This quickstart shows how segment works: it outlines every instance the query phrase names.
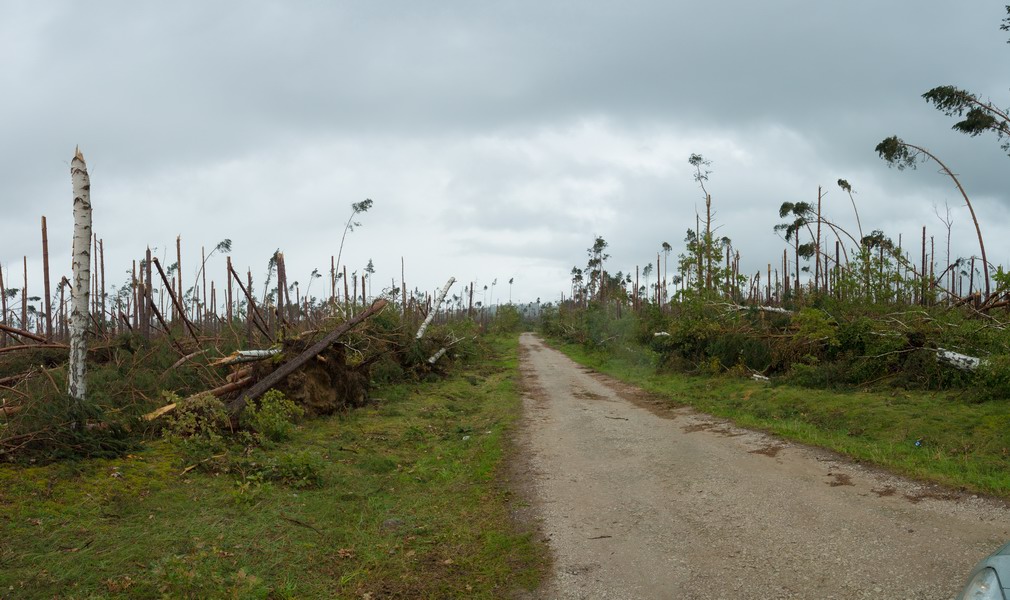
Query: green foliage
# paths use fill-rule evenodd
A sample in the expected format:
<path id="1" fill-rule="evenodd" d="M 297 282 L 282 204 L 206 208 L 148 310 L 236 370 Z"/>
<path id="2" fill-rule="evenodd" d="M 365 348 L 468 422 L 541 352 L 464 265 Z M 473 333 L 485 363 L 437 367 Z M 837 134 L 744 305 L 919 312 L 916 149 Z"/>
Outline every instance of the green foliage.
<path id="1" fill-rule="evenodd" d="M 976 377 L 936 362 L 936 347 L 956 348 L 973 356 L 1010 355 L 1010 342 L 998 327 L 989 327 L 965 313 L 939 308 L 899 307 L 841 300 L 827 296 L 813 296 L 812 301 L 789 315 L 752 309 L 728 308 L 725 302 L 709 301 L 697 295 L 686 295 L 663 308 L 648 303 L 636 314 L 626 310 L 619 319 L 614 311 L 592 303 L 588 308 L 564 306 L 541 315 L 541 329 L 545 335 L 617 357 L 633 346 L 644 345 L 654 353 L 659 369 L 699 374 L 730 373 L 746 377 L 754 372 L 782 378 L 792 384 L 820 388 L 847 388 L 873 386 L 929 390 L 963 389 L 975 397 Z M 996 379 L 988 389 L 1002 390 Z"/>
<path id="2" fill-rule="evenodd" d="M 827 348 L 834 348 L 839 346 L 840 342 L 837 336 L 838 326 L 831 317 L 825 311 L 815 308 L 803 307 L 793 317 L 793 324 L 796 329 L 795 335 L 798 340 Z"/>
<path id="3" fill-rule="evenodd" d="M 363 598 L 495 598 L 537 588 L 548 560 L 545 544 L 513 519 L 514 500 L 500 488 L 506 474 L 501 468 L 522 403 L 516 384 L 518 350 L 515 336 L 480 339 L 475 362 L 459 362 L 448 376 L 379 388 L 375 402 L 361 409 L 302 423 L 290 441 L 262 447 L 244 430 L 229 437 L 225 456 L 211 469 L 180 467 L 176 445 L 159 439 L 137 453 L 110 460 L 75 461 L 38 466 L 0 465 L 0 524 L 0 595 L 22 598 Z"/>
<path id="4" fill-rule="evenodd" d="M 14 440 L 13 445 L 0 444 L 0 460 L 35 462 L 47 462 L 56 460 L 86 458 L 112 458 L 120 456 L 136 448 L 138 444 L 127 424 L 108 420 L 100 398 L 96 394 L 84 401 L 79 401 L 62 392 L 38 401 L 31 401 L 22 405 L 23 409 L 1 432 L 0 441 Z"/>
<path id="5" fill-rule="evenodd" d="M 163 437 L 177 449 L 183 462 L 190 464 L 197 464 L 207 469 L 213 468 L 215 464 L 208 464 L 211 459 L 222 456 L 226 451 L 229 443 L 228 436 L 231 432 L 231 421 L 226 407 L 223 402 L 209 393 L 199 394 L 188 399 L 181 399 L 176 395 L 166 392 L 163 399 L 168 403 L 176 402 L 177 408 L 167 415 Z"/>
<path id="6" fill-rule="evenodd" d="M 522 330 L 522 317 L 518 309 L 513 304 L 498 306 L 489 330 L 494 334 L 517 333 Z"/>
<path id="7" fill-rule="evenodd" d="M 289 399 L 281 391 L 270 389 L 258 401 L 246 407 L 242 415 L 243 424 L 273 443 L 290 439 L 295 429 L 295 422 L 304 416 L 304 410 Z"/>
<path id="8" fill-rule="evenodd" d="M 163 396 L 166 403 L 175 403 L 177 408 L 166 417 L 166 427 L 163 434 L 167 439 L 219 439 L 232 429 L 226 405 L 221 400 L 208 393 L 201 394 L 185 399 L 181 399 L 175 394 L 166 391 Z"/>
<path id="9" fill-rule="evenodd" d="M 1004 400 L 1010 397 L 1010 355 L 1006 354 L 988 356 L 977 371 L 978 388 L 983 399 Z"/>
<path id="10" fill-rule="evenodd" d="M 323 474 L 327 464 L 317 453 L 306 450 L 293 452 L 288 452 L 268 458 L 256 473 L 265 481 L 276 481 L 298 489 L 318 488 L 323 486 L 324 479 Z"/>
<path id="11" fill-rule="evenodd" d="M 1007 113 L 990 102 L 981 100 L 978 96 L 966 90 L 950 85 L 944 85 L 933 88 L 921 96 L 947 116 L 961 118 L 951 128 L 972 137 L 988 132 L 994 133 L 1000 141 L 1006 138 L 1010 132 L 1010 124 Z M 1000 144 L 1003 150 L 1010 153 L 1010 139 Z"/>
<path id="12" fill-rule="evenodd" d="M 900 170 L 907 168 L 915 168 L 918 157 L 918 153 L 909 148 L 907 144 L 896 136 L 892 136 L 885 139 L 878 144 L 875 149 L 879 156 L 887 162 L 889 166 L 896 167 Z"/>

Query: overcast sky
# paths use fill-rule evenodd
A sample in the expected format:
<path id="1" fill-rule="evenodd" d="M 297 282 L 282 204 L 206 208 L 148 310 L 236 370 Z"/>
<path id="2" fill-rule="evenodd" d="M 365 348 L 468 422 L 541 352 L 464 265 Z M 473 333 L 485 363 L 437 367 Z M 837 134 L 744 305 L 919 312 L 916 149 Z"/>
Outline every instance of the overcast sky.
<path id="1" fill-rule="evenodd" d="M 235 264 L 251 269 L 259 287 L 274 249 L 284 250 L 290 279 L 305 286 L 314 267 L 327 274 L 353 203 L 371 197 L 375 204 L 347 240 L 342 261 L 359 274 L 370 258 L 376 269 L 373 292 L 399 281 L 403 256 L 408 286 L 431 290 L 452 276 L 481 288 L 496 279 L 495 297 L 507 302 L 509 277 L 516 301 L 557 301 L 597 234 L 608 240 L 611 272 L 653 262 L 664 240 L 678 252 L 702 202 L 687 157 L 697 151 L 713 162 L 709 185 L 720 235 L 731 237 L 747 273 L 778 261 L 785 243 L 772 232 L 783 200 L 816 202 L 818 185 L 824 186 L 826 216 L 855 230 L 851 204 L 834 182 L 845 177 L 853 186 L 865 233 L 878 228 L 894 238 L 917 239 L 924 224 L 940 246 L 946 233 L 933 208 L 951 205 L 955 255 L 978 253 L 969 215 L 954 187 L 931 166 L 904 172 L 889 169 L 872 148 L 893 133 L 932 150 L 960 174 L 983 225 L 990 261 L 1010 265 L 1010 199 L 1006 183 L 1010 160 L 992 137 L 968 138 L 950 130 L 951 121 L 919 97 L 934 85 L 957 84 L 1005 106 L 1010 103 L 1007 33 L 999 30 L 1005 2 L 873 1 L 677 1 L 329 2 L 48 2 L 0 0 L 0 260 L 8 286 L 20 287 L 22 256 L 28 256 L 30 291 L 41 291 L 40 216 L 47 216 L 55 281 L 69 270 L 72 206 L 69 161 L 79 143 L 91 170 L 95 233 L 105 240 L 107 277 L 121 285 L 131 264 L 149 245 L 164 256 L 182 235 L 184 278 L 195 279 L 200 249 L 231 238 Z M 223 283 L 224 260 L 214 257 L 208 271 Z"/>

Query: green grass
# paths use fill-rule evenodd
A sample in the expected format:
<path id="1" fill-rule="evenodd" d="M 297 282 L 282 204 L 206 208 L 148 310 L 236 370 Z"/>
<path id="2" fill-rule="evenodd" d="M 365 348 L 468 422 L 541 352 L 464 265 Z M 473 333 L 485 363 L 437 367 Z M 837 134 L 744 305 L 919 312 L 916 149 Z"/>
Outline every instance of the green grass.
<path id="1" fill-rule="evenodd" d="M 259 452 L 253 459 L 283 464 L 321 464 L 321 480 L 300 487 L 252 475 L 182 472 L 187 465 L 175 446 L 161 440 L 123 459 L 67 462 L 35 467 L 0 466 L 0 598 L 208 598 L 359 598 L 370 592 L 372 598 L 501 597 L 516 589 L 536 587 L 546 564 L 546 548 L 512 520 L 500 466 L 508 450 L 508 433 L 519 413 L 516 339 L 491 339 L 482 362 L 464 367 L 447 379 L 413 385 L 395 385 L 374 391 L 375 403 L 343 415 L 303 423 L 290 441 Z"/>
<path id="2" fill-rule="evenodd" d="M 676 405 L 691 406 L 703 412 L 728 419 L 743 427 L 765 430 L 790 440 L 834 450 L 854 459 L 880 466 L 901 474 L 970 491 L 1010 498 L 1010 407 L 1005 400 L 980 401 L 955 392 L 934 393 L 902 390 L 870 391 L 861 390 L 835 391 L 762 383 L 731 376 L 691 376 L 657 370 L 656 355 L 646 348 L 627 347 L 617 352 L 588 351 L 580 345 L 554 344 L 577 362 L 636 385 Z"/>

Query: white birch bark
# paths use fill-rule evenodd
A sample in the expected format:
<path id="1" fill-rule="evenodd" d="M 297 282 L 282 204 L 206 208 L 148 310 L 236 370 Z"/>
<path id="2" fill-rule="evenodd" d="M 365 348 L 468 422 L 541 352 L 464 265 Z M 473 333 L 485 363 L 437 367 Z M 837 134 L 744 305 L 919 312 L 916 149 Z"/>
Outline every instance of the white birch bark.
<path id="1" fill-rule="evenodd" d="M 449 290 L 455 281 L 455 277 L 450 277 L 449 279 L 441 290 L 426 318 L 418 330 L 415 339 L 420 340 L 437 312 Z"/>
<path id="2" fill-rule="evenodd" d="M 936 353 L 938 362 L 948 365 L 963 371 L 973 372 L 985 363 L 984 359 L 963 354 L 941 348 L 937 348 Z"/>
<path id="3" fill-rule="evenodd" d="M 230 355 L 217 360 L 209 364 L 214 366 L 229 365 L 247 362 L 254 362 L 271 358 L 281 353 L 281 348 L 274 348 L 265 350 L 239 350 L 234 352 Z"/>
<path id="4" fill-rule="evenodd" d="M 793 314 L 792 311 L 779 307 L 765 306 L 745 306 L 730 304 L 724 304 L 731 309 L 739 311 L 743 311 L 756 310 L 762 312 L 766 312 L 782 314 Z"/>
<path id="5" fill-rule="evenodd" d="M 432 365 L 436 362 L 447 352 L 447 348 L 443 347 L 438 351 L 434 354 L 427 360 L 428 364 Z"/>
<path id="6" fill-rule="evenodd" d="M 68 392 L 71 397 L 83 401 L 86 393 L 85 376 L 86 342 L 85 334 L 88 326 L 89 316 L 91 255 L 90 250 L 92 231 L 92 208 L 90 198 L 90 181 L 83 155 L 77 148 L 71 164 L 71 173 L 74 200 L 73 204 L 74 228 L 72 258 L 71 309 L 69 324 L 70 342 L 68 384 Z"/>

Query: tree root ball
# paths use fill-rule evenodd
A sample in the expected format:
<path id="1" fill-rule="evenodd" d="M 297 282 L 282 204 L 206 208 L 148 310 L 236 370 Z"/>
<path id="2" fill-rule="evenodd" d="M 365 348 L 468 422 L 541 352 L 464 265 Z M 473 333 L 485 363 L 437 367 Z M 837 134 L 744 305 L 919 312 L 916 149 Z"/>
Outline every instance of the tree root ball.
<path id="1" fill-rule="evenodd" d="M 345 409 L 363 406 L 367 402 L 370 382 L 366 366 L 359 367 L 347 365 L 345 346 L 337 344 L 329 347 L 274 387 L 304 409 L 309 417 L 331 414 Z M 285 341 L 281 359 L 297 356 L 309 347 L 310 343 L 295 339 Z M 256 363 L 253 374 L 256 379 L 261 379 L 278 367 L 280 363 L 270 360 Z"/>

